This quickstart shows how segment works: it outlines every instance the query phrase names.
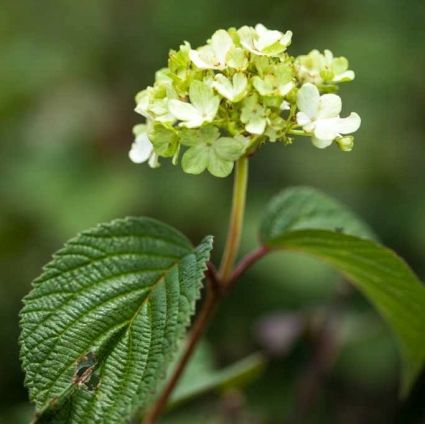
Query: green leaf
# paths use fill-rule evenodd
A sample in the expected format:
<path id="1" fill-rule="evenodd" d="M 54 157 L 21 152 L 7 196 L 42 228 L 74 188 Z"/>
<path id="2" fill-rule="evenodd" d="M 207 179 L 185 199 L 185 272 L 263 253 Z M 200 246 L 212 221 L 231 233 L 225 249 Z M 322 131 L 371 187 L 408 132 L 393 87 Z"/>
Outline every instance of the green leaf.
<path id="1" fill-rule="evenodd" d="M 41 277 L 34 282 L 32 291 L 25 299 L 25 305 L 21 313 L 21 355 L 31 399 L 35 402 L 38 415 L 37 422 L 68 423 L 76 424 L 98 422 L 123 423 L 139 408 L 144 409 L 154 395 L 190 320 L 200 290 L 206 263 L 212 246 L 211 236 L 207 238 L 195 249 L 185 236 L 165 224 L 146 218 L 128 218 L 101 225 L 81 234 L 67 243 L 45 268 Z"/>
<path id="2" fill-rule="evenodd" d="M 425 287 L 404 261 L 392 251 L 374 242 L 349 235 L 323 230 L 300 230 L 285 232 L 264 243 L 272 249 L 283 249 L 307 253 L 322 259 L 340 271 L 349 280 L 358 287 L 388 322 L 396 334 L 401 347 L 403 362 L 402 394 L 406 394 L 423 366 L 425 358 Z"/>
<path id="3" fill-rule="evenodd" d="M 286 232 L 304 229 L 323 229 L 336 231 L 367 238 L 376 238 L 371 229 L 344 205 L 325 194 L 315 189 L 308 187 L 294 187 L 285 190 L 273 198 L 267 207 L 263 217 L 260 233 L 261 239 L 265 241 L 272 239 L 281 235 Z"/>
<path id="4" fill-rule="evenodd" d="M 266 209 L 260 232 L 263 243 L 273 249 L 295 250 L 315 255 L 335 267 L 359 288 L 390 324 L 398 337 L 401 346 L 404 362 L 402 391 L 406 393 L 421 369 L 425 358 L 425 338 L 423 331 L 425 327 L 425 288 L 405 262 L 390 250 L 364 238 L 375 238 L 373 232 L 365 224 L 343 205 L 317 190 L 306 187 L 294 187 L 286 190 L 274 198 Z"/>
<path id="5" fill-rule="evenodd" d="M 213 391 L 218 391 L 226 389 L 242 387 L 256 378 L 263 370 L 266 364 L 265 358 L 260 354 L 253 354 L 222 369 L 218 370 L 215 367 L 209 350 L 207 345 L 203 343 L 198 347 L 190 361 L 182 377 L 173 393 L 168 406 L 171 408 Z"/>

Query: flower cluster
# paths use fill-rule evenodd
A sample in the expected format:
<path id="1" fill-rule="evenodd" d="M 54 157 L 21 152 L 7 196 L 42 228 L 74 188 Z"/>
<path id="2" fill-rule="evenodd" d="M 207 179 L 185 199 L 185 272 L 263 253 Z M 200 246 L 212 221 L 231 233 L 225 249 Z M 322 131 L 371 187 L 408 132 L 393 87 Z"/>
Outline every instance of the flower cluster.
<path id="1" fill-rule="evenodd" d="M 231 173 L 235 161 L 244 155 L 252 155 L 265 141 L 291 143 L 293 135 L 309 136 L 316 147 L 324 148 L 335 142 L 344 151 L 352 150 L 353 136 L 346 136 L 356 131 L 360 125 L 360 118 L 355 112 L 344 118 L 340 117 L 342 107 L 341 98 L 335 94 L 339 83 L 352 80 L 355 73 L 348 69 L 348 61 L 343 57 L 336 57 L 327 49 L 323 54 L 316 50 L 294 59 L 287 52 L 293 33 L 270 30 L 259 24 L 254 27 L 243 26 L 239 29 L 217 30 L 205 46 L 194 50 L 186 41 L 177 51 L 170 51 L 168 67 L 156 72 L 154 84 L 136 95 L 136 112 L 146 117 L 146 124 L 137 125 L 134 129 L 135 139 L 130 151 L 130 159 L 137 163 L 148 162 L 151 167 L 159 166 L 159 157 L 170 157 L 175 165 L 180 161 L 183 169 L 187 173 L 198 174 L 206 170 L 218 177 L 225 177 Z"/>

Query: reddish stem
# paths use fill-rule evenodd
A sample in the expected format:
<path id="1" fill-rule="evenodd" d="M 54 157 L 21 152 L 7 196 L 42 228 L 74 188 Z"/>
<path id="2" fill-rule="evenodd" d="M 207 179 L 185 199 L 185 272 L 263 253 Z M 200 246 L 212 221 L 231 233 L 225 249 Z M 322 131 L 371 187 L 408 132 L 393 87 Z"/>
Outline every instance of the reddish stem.
<path id="1" fill-rule="evenodd" d="M 229 279 L 225 284 L 225 288 L 227 289 L 233 286 L 236 282 L 246 271 L 249 268 L 260 259 L 267 254 L 270 250 L 268 247 L 263 245 L 258 248 L 245 256 L 237 265 L 234 270 Z"/>
<path id="2" fill-rule="evenodd" d="M 217 305 L 220 298 L 220 293 L 211 286 L 210 286 L 204 303 L 195 321 L 191 331 L 183 354 L 179 360 L 177 365 L 172 375 L 168 381 L 165 388 L 151 410 L 146 415 L 143 422 L 145 424 L 154 424 L 157 420 L 166 406 L 169 398 L 181 376 L 199 340 L 205 331 L 207 324 Z"/>

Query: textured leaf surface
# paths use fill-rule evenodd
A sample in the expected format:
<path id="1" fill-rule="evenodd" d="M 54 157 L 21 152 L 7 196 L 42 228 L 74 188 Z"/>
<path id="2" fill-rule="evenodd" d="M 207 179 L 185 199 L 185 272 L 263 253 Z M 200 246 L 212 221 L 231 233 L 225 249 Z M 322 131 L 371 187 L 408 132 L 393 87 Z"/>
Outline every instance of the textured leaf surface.
<path id="1" fill-rule="evenodd" d="M 374 238 L 373 232 L 367 225 L 345 206 L 339 202 L 325 194 L 313 188 L 305 187 L 294 187 L 285 190 L 273 198 L 266 208 L 263 218 L 260 233 L 262 240 L 268 240 L 281 235 L 285 232 L 304 229 L 323 229 L 337 231 L 361 237 Z"/>
<path id="2" fill-rule="evenodd" d="M 298 231 L 290 231 L 272 239 L 266 241 L 266 245 L 273 249 L 284 249 L 304 252 L 319 257 L 340 271 L 359 288 L 391 325 L 399 340 L 403 356 L 403 392 L 406 393 L 422 368 L 425 358 L 425 287 L 404 261 L 392 251 L 374 242 L 348 235 L 324 230 L 302 230 Z"/>
<path id="3" fill-rule="evenodd" d="M 21 355 L 31 399 L 35 402 L 39 417 L 37 422 L 66 423 L 123 423 L 139 407 L 143 408 L 151 399 L 164 375 L 178 342 L 183 336 L 199 294 L 205 267 L 212 245 L 211 237 L 206 239 L 195 249 L 185 236 L 169 226 L 147 218 L 129 218 L 102 225 L 81 234 L 66 244 L 45 268 L 42 276 L 33 283 L 34 288 L 25 300 L 25 305 L 21 313 Z"/>

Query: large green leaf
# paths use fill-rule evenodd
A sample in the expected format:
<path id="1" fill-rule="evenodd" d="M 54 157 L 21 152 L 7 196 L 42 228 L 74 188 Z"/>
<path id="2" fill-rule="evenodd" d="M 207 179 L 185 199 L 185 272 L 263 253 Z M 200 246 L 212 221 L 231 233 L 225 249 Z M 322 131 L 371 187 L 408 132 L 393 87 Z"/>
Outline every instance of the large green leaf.
<path id="1" fill-rule="evenodd" d="M 373 231 L 359 218 L 345 206 L 336 200 L 321 192 L 313 188 L 307 187 L 292 187 L 283 191 L 272 199 L 266 208 L 261 227 L 260 233 L 262 240 L 268 240 L 281 235 L 285 232 L 304 229 L 322 229 L 339 231 L 348 234 L 369 238 L 375 238 Z"/>
<path id="2" fill-rule="evenodd" d="M 405 262 L 392 251 L 372 241 L 358 238 L 354 236 L 323 230 L 300 230 L 287 232 L 278 237 L 265 241 L 266 245 L 272 249 L 283 249 L 304 252 L 322 259 L 344 274 L 346 278 L 357 286 L 391 325 L 397 336 L 401 347 L 403 359 L 403 371 L 402 392 L 406 393 L 423 366 L 425 355 L 425 287 Z"/>
<path id="3" fill-rule="evenodd" d="M 144 409 L 155 393 L 189 322 L 199 295 L 205 267 L 213 242 L 209 236 L 196 248 L 178 231 L 160 222 L 145 218 L 129 218 L 102 225 L 81 234 L 66 244 L 45 268 L 41 277 L 35 281 L 33 291 L 25 298 L 25 305 L 21 313 L 21 355 L 31 398 L 35 403 L 40 423 L 122 423 L 139 408 Z"/>
<path id="4" fill-rule="evenodd" d="M 343 205 L 317 190 L 306 187 L 295 187 L 284 191 L 273 199 L 267 207 L 263 219 L 260 234 L 263 243 L 273 249 L 296 250 L 314 255 L 337 268 L 364 293 L 391 325 L 397 335 L 401 345 L 404 362 L 402 389 L 406 392 L 423 366 L 425 358 L 425 288 L 405 262 L 390 250 L 366 238 L 375 238 L 373 232 L 358 218 Z"/>

